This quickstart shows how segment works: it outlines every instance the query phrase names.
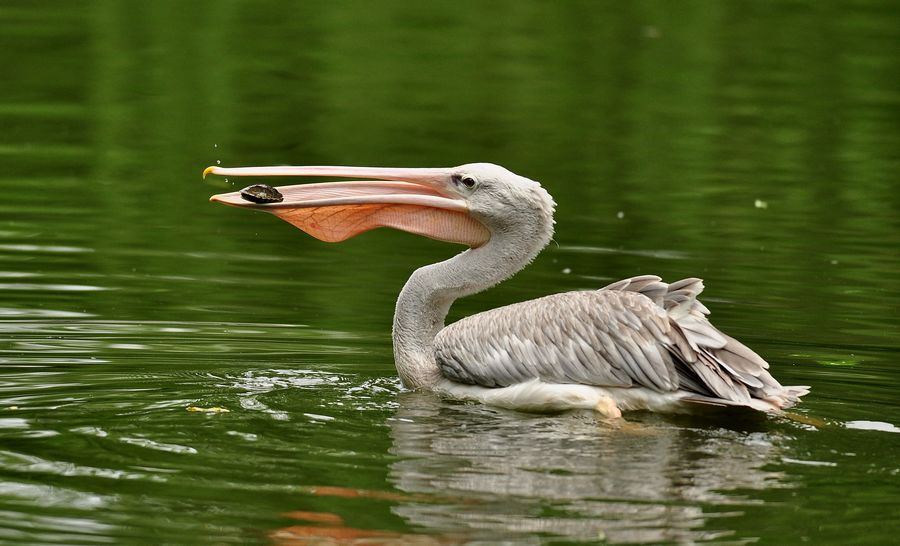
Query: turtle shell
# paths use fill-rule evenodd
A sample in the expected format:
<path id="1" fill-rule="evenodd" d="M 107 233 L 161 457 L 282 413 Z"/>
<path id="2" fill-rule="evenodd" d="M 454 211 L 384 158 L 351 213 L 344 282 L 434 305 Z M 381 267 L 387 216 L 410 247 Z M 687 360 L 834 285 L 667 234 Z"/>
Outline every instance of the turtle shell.
<path id="1" fill-rule="evenodd" d="M 274 203 L 283 201 L 283 195 L 274 187 L 264 184 L 256 184 L 240 189 L 240 194 L 243 199 L 249 201 L 256 203 Z"/>

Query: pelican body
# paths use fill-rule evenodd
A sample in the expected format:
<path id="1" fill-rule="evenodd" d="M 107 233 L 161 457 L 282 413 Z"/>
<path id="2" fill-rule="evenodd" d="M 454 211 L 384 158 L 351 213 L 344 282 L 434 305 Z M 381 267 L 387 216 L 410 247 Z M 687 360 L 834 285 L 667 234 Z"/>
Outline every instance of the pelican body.
<path id="1" fill-rule="evenodd" d="M 691 278 L 668 284 L 649 274 L 626 279 L 597 290 L 560 293 L 483 312 L 444 326 L 453 301 L 496 285 L 527 266 L 549 242 L 553 233 L 555 202 L 540 184 L 494 164 L 476 163 L 451 168 L 305 167 L 209 167 L 203 175 L 340 177 L 364 180 L 282 186 L 275 188 L 284 197 L 280 202 L 260 203 L 245 200 L 239 191 L 216 195 L 210 201 L 272 213 L 322 241 L 338 242 L 378 227 L 389 227 L 469 247 L 448 260 L 418 268 L 405 284 L 397 301 L 393 326 L 393 344 L 396 368 L 404 385 L 412 389 L 429 389 L 457 398 L 526 411 L 595 410 L 608 417 L 619 417 L 626 410 L 683 411 L 708 405 L 741 406 L 775 413 L 796 403 L 809 387 L 780 385 L 768 371 L 768 364 L 749 348 L 715 328 L 706 318 L 710 311 L 697 299 L 703 288 L 701 279 Z"/>

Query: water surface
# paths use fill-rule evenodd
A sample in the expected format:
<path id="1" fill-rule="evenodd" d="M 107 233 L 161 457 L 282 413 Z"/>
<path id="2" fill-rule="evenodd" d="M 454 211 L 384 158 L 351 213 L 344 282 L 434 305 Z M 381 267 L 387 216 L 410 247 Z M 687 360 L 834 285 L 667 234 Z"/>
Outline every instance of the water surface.
<path id="1" fill-rule="evenodd" d="M 0 128 L 0 544 L 316 544 L 331 539 L 352 543 L 468 544 L 654 543 L 883 544 L 896 539 L 900 517 L 898 358 L 900 354 L 900 186 L 900 12 L 892 2 L 567 3 L 477 3 L 41 2 L 10 2 L 0 5 Z M 812 385 L 796 420 L 716 415 L 703 419 L 634 414 L 616 428 L 589 414 L 536 416 L 453 402 L 402 389 L 394 375 L 389 332 L 395 295 L 415 267 L 449 257 L 460 248 L 381 229 L 339 245 L 321 244 L 273 218 L 208 204 L 207 196 L 243 185 L 199 176 L 205 165 L 324 164 L 439 166 L 490 160 L 542 182 L 558 201 L 556 239 L 528 269 L 498 288 L 455 304 L 450 319 L 548 293 L 601 286 L 625 276 L 653 273 L 670 280 L 700 275 L 715 323 L 765 356 L 782 383 Z"/>

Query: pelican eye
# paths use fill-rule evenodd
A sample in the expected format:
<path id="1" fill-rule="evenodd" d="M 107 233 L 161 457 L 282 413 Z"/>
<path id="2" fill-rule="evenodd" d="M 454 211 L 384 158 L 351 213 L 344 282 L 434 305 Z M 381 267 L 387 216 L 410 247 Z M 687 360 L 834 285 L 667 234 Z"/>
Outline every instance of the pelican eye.
<path id="1" fill-rule="evenodd" d="M 457 186 L 461 185 L 470 190 L 474 188 L 478 185 L 478 181 L 474 177 L 457 174 L 452 175 L 453 182 Z"/>

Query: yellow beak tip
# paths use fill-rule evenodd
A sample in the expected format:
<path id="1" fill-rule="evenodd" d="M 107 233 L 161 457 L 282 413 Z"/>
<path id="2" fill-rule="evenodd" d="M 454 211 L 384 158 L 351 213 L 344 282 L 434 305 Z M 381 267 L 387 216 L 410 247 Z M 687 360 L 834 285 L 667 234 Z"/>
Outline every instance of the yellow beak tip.
<path id="1" fill-rule="evenodd" d="M 215 166 L 210 166 L 203 170 L 203 172 L 202 177 L 205 179 L 207 175 L 214 172 L 216 168 Z"/>

